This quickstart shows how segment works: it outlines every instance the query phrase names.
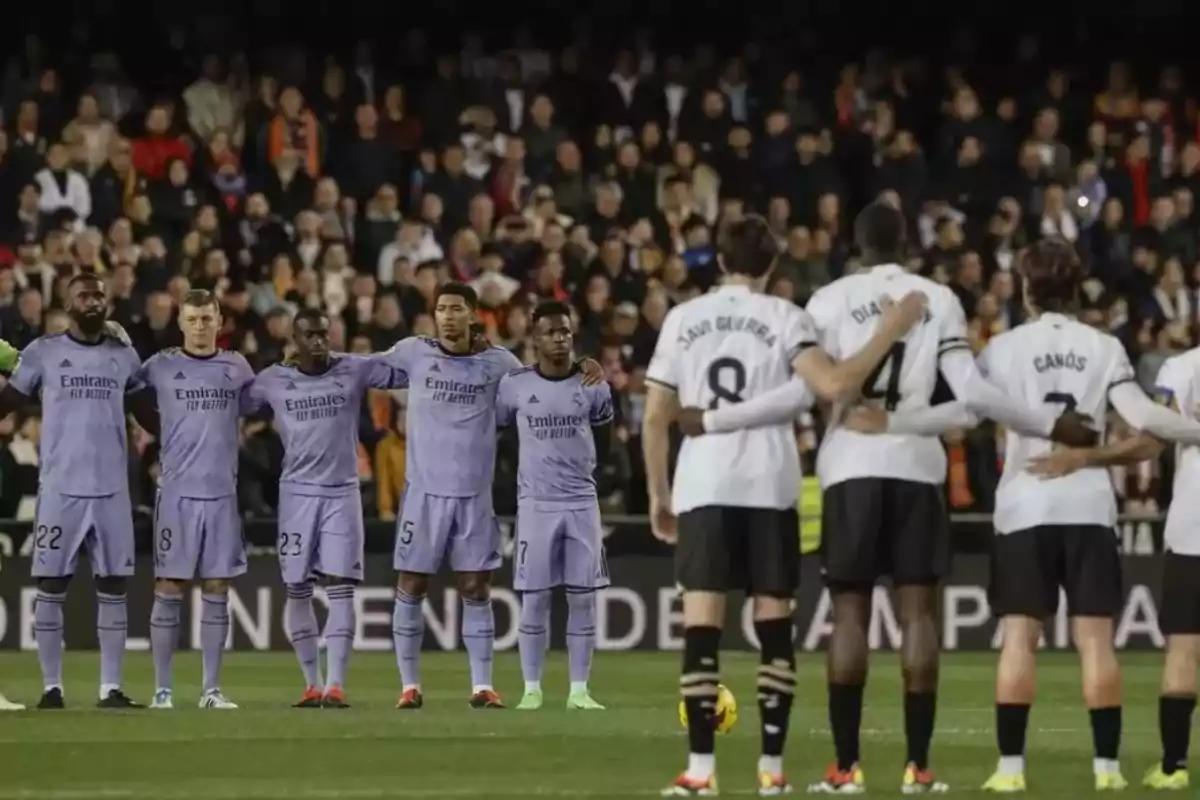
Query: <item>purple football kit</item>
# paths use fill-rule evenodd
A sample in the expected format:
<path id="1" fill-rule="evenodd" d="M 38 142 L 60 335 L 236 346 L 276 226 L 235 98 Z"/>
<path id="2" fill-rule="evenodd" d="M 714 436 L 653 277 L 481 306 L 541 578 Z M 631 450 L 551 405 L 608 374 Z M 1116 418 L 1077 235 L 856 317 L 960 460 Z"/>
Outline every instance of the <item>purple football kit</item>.
<path id="1" fill-rule="evenodd" d="M 611 390 L 607 384 L 585 387 L 578 373 L 559 379 L 542 376 L 535 367 L 527 367 L 505 377 L 500 384 L 497 400 L 497 421 L 501 426 L 516 425 L 519 441 L 518 502 L 516 549 L 514 556 L 514 589 L 528 593 L 562 586 L 594 590 L 609 585 L 602 543 L 603 537 L 595 483 L 596 453 L 591 427 L 609 424 L 613 417 Z"/>
<path id="2" fill-rule="evenodd" d="M 367 390 L 404 388 L 406 381 L 403 373 L 393 369 L 379 357 L 335 354 L 330 368 L 322 374 L 306 374 L 294 365 L 274 365 L 259 373 L 249 388 L 246 404 L 249 409 L 270 406 L 285 451 L 280 482 L 278 550 L 284 583 L 305 584 L 315 574 L 361 580 L 364 534 L 358 471 L 358 432 L 362 401 Z"/>
<path id="3" fill-rule="evenodd" d="M 324 691 L 336 688 L 332 702 L 346 704 L 342 689 L 353 644 L 356 621 L 353 585 L 336 581 L 325 590 L 329 609 L 324 628 L 329 671 L 322 677 L 318 642 L 321 634 L 314 609 L 312 581 L 316 576 L 361 581 L 364 534 L 358 472 L 358 428 L 363 398 L 368 389 L 403 388 L 407 383 L 404 373 L 393 369 L 380 357 L 333 354 L 328 371 L 308 375 L 294 365 L 274 365 L 257 375 L 246 396 L 247 408 L 270 406 L 285 452 L 280 480 L 278 552 L 283 580 L 287 586 L 285 624 L 307 686 L 301 705 L 319 704 L 332 700 Z"/>
<path id="4" fill-rule="evenodd" d="M 173 580 L 228 579 L 246 572 L 246 556 L 237 501 L 240 397 L 255 376 L 242 354 L 220 351 L 208 356 L 191 355 L 175 347 L 153 355 L 142 367 L 141 377 L 156 393 L 161 425 L 158 492 L 155 504 L 154 554 L 156 578 Z"/>
<path id="5" fill-rule="evenodd" d="M 433 575 L 447 558 L 455 572 L 488 572 L 501 564 L 500 537 L 491 498 L 496 449 L 495 397 L 501 378 L 522 365 L 510 351 L 495 347 L 476 354 L 452 354 L 434 340 L 414 337 L 403 340 L 385 355 L 390 366 L 409 375 L 407 419 L 407 482 L 398 523 L 394 565 L 397 571 Z"/>
<path id="6" fill-rule="evenodd" d="M 144 388 L 139 373 L 141 365 L 134 349 L 106 336 L 96 343 L 81 342 L 64 333 L 41 337 L 26 347 L 10 382 L 15 390 L 34 398 L 41 392 L 43 424 L 40 447 L 40 468 L 32 574 L 39 579 L 72 576 L 81 547 L 87 549 L 95 576 L 132 576 L 135 555 L 132 509 L 128 489 L 128 454 L 125 394 Z"/>

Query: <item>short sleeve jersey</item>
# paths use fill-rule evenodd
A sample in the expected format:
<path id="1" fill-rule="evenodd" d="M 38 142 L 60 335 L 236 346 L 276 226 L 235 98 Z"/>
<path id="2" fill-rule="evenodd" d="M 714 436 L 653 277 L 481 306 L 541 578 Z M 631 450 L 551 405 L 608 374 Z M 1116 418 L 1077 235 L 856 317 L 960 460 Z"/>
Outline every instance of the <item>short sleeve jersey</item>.
<path id="1" fill-rule="evenodd" d="M 89 497 L 107 496 L 128 491 L 128 460 L 125 394 L 146 387 L 140 375 L 141 362 L 133 348 L 107 336 L 95 343 L 81 342 L 64 333 L 41 337 L 26 347 L 11 380 L 13 388 L 29 397 L 41 396 L 43 423 L 40 448 L 40 486 L 68 496 Z"/>
<path id="2" fill-rule="evenodd" d="M 561 378 L 544 377 L 535 367 L 525 367 L 501 378 L 497 399 L 497 423 L 502 426 L 516 425 L 519 442 L 518 477 L 518 500 L 565 507 L 591 507 L 597 502 L 595 477 L 597 457 L 591 427 L 609 424 L 614 416 L 611 390 L 608 384 L 586 387 L 577 373 Z"/>
<path id="3" fill-rule="evenodd" d="M 1200 447 L 1177 444 L 1172 499 L 1167 515 L 1164 537 L 1167 550 L 1184 555 L 1200 556 L 1200 499 L 1197 495 L 1197 489 L 1200 485 Z M 1155 399 L 1185 417 L 1200 420 L 1200 347 L 1170 358 L 1162 365 L 1156 380 Z"/>
<path id="4" fill-rule="evenodd" d="M 809 315 L 789 301 L 751 291 L 745 287 L 728 285 L 671 309 L 664 321 L 646 379 L 677 392 L 681 406 L 713 409 L 761 395 L 788 382 L 792 377 L 791 361 L 803 348 L 817 344 Z M 795 507 L 800 479 L 797 443 L 790 423 L 687 438 L 682 445 L 675 470 L 672 498 L 675 514 L 710 505 L 779 509 Z"/>
<path id="5" fill-rule="evenodd" d="M 240 397 L 254 378 L 254 373 L 243 356 L 237 352 L 219 351 L 208 356 L 191 355 L 179 348 L 170 348 L 156 354 L 146 361 L 141 370 L 142 379 L 155 391 L 160 415 L 161 437 L 159 485 L 187 498 L 219 498 L 236 495 L 239 440 Z"/>
<path id="6" fill-rule="evenodd" d="M 358 489 L 358 432 L 364 394 L 369 388 L 398 389 L 407 385 L 406 376 L 388 365 L 380 356 L 334 354 L 329 370 L 318 374 L 307 374 L 294 365 L 282 364 L 269 367 L 259 374 L 250 386 L 246 405 L 250 407 L 270 406 L 274 414 L 275 424 L 285 448 L 280 484 L 298 493 L 316 496 L 340 496 Z"/>
<path id="7" fill-rule="evenodd" d="M 494 476 L 496 449 L 496 395 L 501 377 L 523 366 L 509 350 L 493 347 L 476 354 L 454 354 L 444 349 L 437 340 L 411 336 L 399 342 L 382 357 L 395 368 L 407 373 L 410 383 L 407 412 L 407 481 L 424 493 L 448 497 L 467 497 L 490 494 Z"/>
<path id="8" fill-rule="evenodd" d="M 845 360 L 860 351 L 878 332 L 883 298 L 898 300 L 910 292 L 921 292 L 927 297 L 927 314 L 891 350 L 864 383 L 860 400 L 890 411 L 909 411 L 928 407 L 937 382 L 939 358 L 951 351 L 969 348 L 963 309 L 954 294 L 947 287 L 910 273 L 898 265 L 888 263 L 838 279 L 815 293 L 806 306 L 817 330 L 820 345 L 834 361 Z M 935 437 L 889 434 L 863 435 L 833 424 L 827 431 L 818 453 L 817 473 L 823 488 L 851 479 L 884 478 L 939 484 L 945 481 L 946 463 L 943 447 Z M 838 419 L 841 409 L 835 409 L 832 419 Z"/>
<path id="9" fill-rule="evenodd" d="M 1045 403 L 1060 409 L 1074 409 L 1092 418 L 1103 440 L 1106 418 L 1109 410 L 1108 393 L 1113 386 L 1134 380 L 1134 372 L 1123 346 L 1116 338 L 1061 314 L 1043 314 L 1037 319 L 993 338 L 978 359 L 981 372 L 994 384 L 1004 387 L 1009 395 L 1032 406 Z M 1116 519 L 1116 504 L 1108 471 L 1102 468 L 1084 469 L 1061 478 L 1045 480 L 1026 471 L 1031 459 L 1048 453 L 1054 445 L 1049 440 L 1022 436 L 1010 430 L 1006 435 L 1005 462 L 996 497 L 994 519 L 997 532 L 1003 534 L 1044 525 L 1099 525 L 1111 528 Z"/>

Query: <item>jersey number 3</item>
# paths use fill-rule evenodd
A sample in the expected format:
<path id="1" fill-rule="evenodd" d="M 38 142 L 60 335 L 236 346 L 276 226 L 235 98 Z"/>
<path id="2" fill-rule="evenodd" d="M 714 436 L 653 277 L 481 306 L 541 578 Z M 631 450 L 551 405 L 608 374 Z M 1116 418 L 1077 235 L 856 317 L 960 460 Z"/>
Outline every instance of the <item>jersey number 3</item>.
<path id="1" fill-rule="evenodd" d="M 894 411 L 901 400 L 900 387 L 900 379 L 906 346 L 904 342 L 894 344 L 887 355 L 879 363 L 866 379 L 861 394 L 864 399 L 882 400 L 886 411 Z"/>
<path id="2" fill-rule="evenodd" d="M 707 379 L 708 387 L 713 396 L 708 405 L 709 409 L 717 409 L 722 401 L 729 404 L 740 403 L 744 401 L 742 394 L 746 388 L 747 378 L 746 369 L 743 363 L 735 358 L 723 357 L 714 360 L 707 369 Z"/>

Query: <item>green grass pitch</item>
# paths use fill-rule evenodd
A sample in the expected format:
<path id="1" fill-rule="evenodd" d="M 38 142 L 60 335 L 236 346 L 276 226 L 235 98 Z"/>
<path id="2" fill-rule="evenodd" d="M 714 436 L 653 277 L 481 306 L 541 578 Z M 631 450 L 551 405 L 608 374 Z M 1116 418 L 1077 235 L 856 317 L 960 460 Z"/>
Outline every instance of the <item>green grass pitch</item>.
<path id="1" fill-rule="evenodd" d="M 68 711 L 0 715 L 0 800 L 136 800 L 276 798 L 514 798 L 547 797 L 624 798 L 655 795 L 683 765 L 686 741 L 676 716 L 677 654 L 598 653 L 592 687 L 607 712 L 565 711 L 565 660 L 557 653 L 547 669 L 547 705 L 541 712 L 473 711 L 466 707 L 468 680 L 464 653 L 427 653 L 423 667 L 427 706 L 419 712 L 394 711 L 398 677 L 391 654 L 356 654 L 351 666 L 350 711 L 290 709 L 299 692 L 299 671 L 290 653 L 240 653 L 227 656 L 224 689 L 243 708 L 230 712 L 197 710 L 199 658 L 187 653 L 177 659 L 176 711 L 101 712 L 94 709 L 97 659 L 94 653 L 71 654 L 66 668 Z M 1073 655 L 1049 653 L 1043 657 L 1029 743 L 1029 797 L 1063 799 L 1091 795 L 1091 742 Z M 955 794 L 976 794 L 995 762 L 992 699 L 994 653 L 947 655 L 943 663 L 938 728 L 933 747 L 933 767 Z M 870 795 L 898 796 L 904 749 L 898 667 L 893 655 L 874 656 L 863 731 L 864 765 Z M 1123 767 L 1134 797 L 1143 772 L 1159 754 L 1156 702 L 1161 657 L 1155 654 L 1124 655 L 1126 698 Z M 799 794 L 821 774 L 833 751 L 827 728 L 821 657 L 801 657 L 801 684 L 788 747 L 787 771 Z M 719 775 L 724 796 L 751 796 L 758 743 L 752 655 L 727 653 L 723 659 L 724 680 L 740 701 L 740 720 L 734 733 L 718 738 Z M 12 699 L 35 704 L 40 690 L 34 655 L 0 654 L 0 686 Z M 148 702 L 153 687 L 149 654 L 129 653 L 126 685 L 132 696 Z M 515 652 L 497 657 L 497 686 L 511 705 L 518 701 L 522 684 Z"/>

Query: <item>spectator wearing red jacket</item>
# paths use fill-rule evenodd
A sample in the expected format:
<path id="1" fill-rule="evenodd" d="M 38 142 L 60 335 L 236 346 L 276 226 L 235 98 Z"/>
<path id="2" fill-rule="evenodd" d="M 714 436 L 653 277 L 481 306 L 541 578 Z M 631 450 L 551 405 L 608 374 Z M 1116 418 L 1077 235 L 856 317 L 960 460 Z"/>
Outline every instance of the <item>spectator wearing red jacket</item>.
<path id="1" fill-rule="evenodd" d="M 147 113 L 145 123 L 146 131 L 144 136 L 133 141 L 132 155 L 134 170 L 150 179 L 159 180 L 165 178 L 167 165 L 174 159 L 182 160 L 190 166 L 192 155 L 190 148 L 183 140 L 169 133 L 170 121 L 170 112 L 165 106 L 154 106 Z"/>

